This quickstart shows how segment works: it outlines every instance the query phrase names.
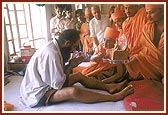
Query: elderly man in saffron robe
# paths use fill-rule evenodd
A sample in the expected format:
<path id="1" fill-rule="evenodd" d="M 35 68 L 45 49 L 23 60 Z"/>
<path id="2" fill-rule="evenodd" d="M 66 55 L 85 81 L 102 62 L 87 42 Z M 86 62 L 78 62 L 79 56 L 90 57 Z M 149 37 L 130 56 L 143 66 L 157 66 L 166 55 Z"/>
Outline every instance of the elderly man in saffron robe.
<path id="1" fill-rule="evenodd" d="M 133 48 L 137 51 L 131 54 L 129 63 L 126 64 L 127 69 L 129 72 L 131 78 L 134 79 L 138 79 L 138 75 L 142 76 L 145 79 L 150 79 L 154 80 L 163 81 L 164 75 L 164 11 L 163 4 L 146 4 L 145 7 L 148 20 L 143 29 L 141 37 L 139 37 L 138 43 L 136 48 Z M 137 52 L 138 50 L 138 54 Z"/>
<path id="2" fill-rule="evenodd" d="M 93 50 L 92 52 L 93 48 L 93 40 L 90 36 L 90 32 L 89 25 L 90 20 L 94 17 L 93 16 L 91 12 L 91 9 L 88 7 L 86 7 L 85 10 L 84 14 L 85 13 L 86 22 L 82 24 L 80 31 L 81 32 L 80 37 L 81 42 L 83 46 L 83 52 L 91 53 L 92 55 Z"/>
<path id="3" fill-rule="evenodd" d="M 95 62 L 90 62 L 90 63 L 89 67 L 84 67 L 80 66 L 76 67 L 73 71 L 74 72 L 82 71 L 83 72 L 89 76 L 99 76 L 99 78 L 97 77 L 99 80 L 103 80 L 101 81 L 105 83 L 115 82 L 113 81 L 118 81 L 119 77 L 122 77 L 124 71 L 122 66 L 124 65 L 120 64 L 117 67 L 117 64 L 113 64 L 105 63 L 101 60 L 100 62 L 100 60 Z M 104 35 L 106 38 L 108 33 L 109 35 L 107 36 L 114 36 L 110 34 L 113 34 L 112 30 L 114 31 L 113 29 L 117 29 L 115 31 L 118 30 L 118 31 L 122 30 L 122 24 L 125 19 L 125 15 L 119 8 L 115 8 L 115 10 L 113 14 L 111 15 L 111 19 L 112 18 L 114 22 L 116 27 L 112 29 L 112 28 L 106 28 L 106 31 Z M 120 46 L 122 46 L 123 39 L 117 38 L 117 43 L 120 50 Z M 96 50 L 96 52 L 93 57 L 94 57 L 96 53 L 96 56 L 100 50 L 105 49 L 103 48 L 99 48 L 99 50 Z M 104 77 L 105 74 L 109 76 L 111 77 Z M 108 30 L 111 30 L 111 32 L 107 33 Z M 113 45 L 110 46 L 113 47 Z M 111 73 L 108 72 L 111 71 Z M 114 72 L 115 69 L 115 74 Z M 103 73 L 104 75 L 101 74 Z"/>
<path id="4" fill-rule="evenodd" d="M 120 31 L 120 35 L 118 36 L 122 36 L 124 35 L 127 39 L 127 44 L 128 54 L 130 58 L 133 55 L 138 53 L 140 49 L 137 48 L 141 48 L 136 46 L 138 46 L 140 37 L 142 33 L 143 26 L 146 24 L 147 20 L 146 14 L 145 7 L 140 7 L 140 5 L 136 4 L 125 4 L 123 5 L 124 7 L 125 13 L 127 17 L 127 19 L 123 22 L 122 26 L 122 30 Z M 128 72 L 131 76 L 135 76 L 138 77 L 139 75 L 139 73 L 135 73 L 135 72 L 128 71 Z M 137 66 L 133 66 L 135 67 L 131 69 L 134 69 L 134 71 L 138 70 L 140 68 Z M 127 68 L 127 70 L 130 70 L 130 68 Z M 130 64 L 131 66 L 131 63 Z"/>
<path id="5" fill-rule="evenodd" d="M 110 68 L 116 66 L 113 64 L 111 64 L 107 62 L 103 62 L 103 58 L 108 58 L 106 59 L 110 58 L 110 56 L 107 52 L 108 49 L 112 49 L 113 48 L 116 41 L 116 38 L 118 38 L 119 33 L 120 32 L 115 29 L 108 27 L 107 26 L 105 32 L 104 36 L 104 40 L 106 40 L 100 44 L 99 45 L 96 49 L 94 53 L 91 58 L 90 65 L 82 71 L 82 75 L 83 74 L 90 77 L 98 74 L 98 72 L 109 69 Z"/>
<path id="6" fill-rule="evenodd" d="M 127 14 L 127 18 L 123 23 L 122 28 L 122 32 L 120 32 L 120 35 L 123 34 L 126 36 L 128 44 L 129 54 L 131 55 L 132 51 L 133 52 L 135 51 L 131 49 L 137 45 L 137 42 L 139 42 L 139 38 L 142 32 L 142 29 L 144 25 L 145 25 L 147 21 L 145 8 L 144 7 L 140 7 L 140 5 L 136 4 L 124 4 L 125 12 L 126 16 Z"/>

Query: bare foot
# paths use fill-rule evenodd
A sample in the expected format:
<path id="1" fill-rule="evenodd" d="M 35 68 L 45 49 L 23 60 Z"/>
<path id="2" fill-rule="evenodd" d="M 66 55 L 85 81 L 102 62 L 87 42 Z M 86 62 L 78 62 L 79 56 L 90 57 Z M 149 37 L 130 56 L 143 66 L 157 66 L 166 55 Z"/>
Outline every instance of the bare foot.
<path id="1" fill-rule="evenodd" d="M 134 93 L 134 89 L 132 85 L 128 85 L 128 86 L 124 88 L 124 89 L 117 93 L 113 94 L 114 97 L 112 98 L 116 97 L 115 100 L 112 101 L 117 101 L 121 100 L 127 96 L 133 93 Z"/>
<path id="2" fill-rule="evenodd" d="M 106 84 L 108 85 L 108 89 L 109 93 L 113 94 L 118 92 L 125 88 L 128 84 L 127 80 L 125 80 L 121 82 L 116 84 Z"/>

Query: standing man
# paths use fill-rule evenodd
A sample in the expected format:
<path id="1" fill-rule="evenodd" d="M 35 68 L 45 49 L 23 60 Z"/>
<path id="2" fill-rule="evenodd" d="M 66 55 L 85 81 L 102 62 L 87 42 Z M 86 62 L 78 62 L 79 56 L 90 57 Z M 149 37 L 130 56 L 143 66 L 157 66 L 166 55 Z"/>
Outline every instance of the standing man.
<path id="1" fill-rule="evenodd" d="M 74 15 L 73 17 L 73 12 L 71 6 L 67 5 L 65 8 L 65 15 L 66 13 L 65 19 L 66 25 L 65 23 L 65 28 L 68 29 L 75 29 L 75 24 L 77 23 L 77 19 L 76 19 Z"/>
<path id="2" fill-rule="evenodd" d="M 54 7 L 54 9 L 56 16 L 52 18 L 51 17 L 50 24 L 50 29 L 51 37 L 54 38 L 58 38 L 58 37 L 65 29 L 65 18 L 62 14 L 64 7 L 64 5 L 60 4 L 56 4 Z"/>
<path id="3" fill-rule="evenodd" d="M 80 31 L 81 32 L 80 37 L 83 48 L 83 52 L 89 53 L 92 54 L 93 46 L 93 41 L 90 37 L 90 31 L 89 24 L 90 20 L 94 17 L 93 16 L 91 12 L 91 9 L 88 7 L 85 8 L 85 13 L 84 11 L 86 20 L 82 25 Z"/>
<path id="4" fill-rule="evenodd" d="M 101 15 L 101 12 L 99 6 L 95 5 L 97 6 L 92 6 L 91 9 L 92 15 L 95 17 L 90 21 L 89 25 L 90 31 L 90 36 L 93 40 L 93 46 L 94 44 L 93 49 L 94 49 L 103 41 L 104 37 L 104 32 L 106 28 L 106 27 L 110 27 L 110 21 L 108 17 L 106 16 Z"/>

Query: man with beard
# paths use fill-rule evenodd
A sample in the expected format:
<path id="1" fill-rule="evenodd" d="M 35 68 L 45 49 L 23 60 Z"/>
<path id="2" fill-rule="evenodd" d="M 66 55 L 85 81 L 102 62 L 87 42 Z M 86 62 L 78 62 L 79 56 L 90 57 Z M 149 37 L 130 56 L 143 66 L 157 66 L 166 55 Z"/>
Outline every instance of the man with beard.
<path id="1" fill-rule="evenodd" d="M 64 62 L 67 62 L 70 56 L 71 51 L 75 51 L 74 50 L 80 41 L 79 32 L 73 29 L 69 29 L 64 31 L 59 37 L 58 39 L 54 39 L 38 50 L 35 53 L 30 60 L 26 70 L 25 75 L 21 84 L 20 91 L 21 96 L 23 101 L 27 106 L 32 107 L 36 107 L 42 105 L 46 105 L 55 104 L 59 102 L 72 100 L 81 102 L 85 103 L 89 103 L 107 101 L 115 101 L 123 99 L 126 96 L 134 92 L 132 85 L 127 86 L 127 82 L 126 81 L 116 84 L 105 84 L 99 81 L 86 77 L 80 73 L 71 74 L 71 70 L 79 64 L 84 57 L 72 58 L 66 66 Z M 111 95 L 97 93 L 93 91 L 85 90 L 73 85 L 78 82 L 84 86 L 92 89 L 98 89 L 108 91 Z"/>

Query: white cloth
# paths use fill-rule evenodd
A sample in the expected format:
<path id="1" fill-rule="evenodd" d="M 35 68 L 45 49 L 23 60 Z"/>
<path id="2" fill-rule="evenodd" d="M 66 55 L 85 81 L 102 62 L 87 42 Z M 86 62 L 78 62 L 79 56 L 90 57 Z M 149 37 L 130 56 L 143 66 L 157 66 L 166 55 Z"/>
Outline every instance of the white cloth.
<path id="1" fill-rule="evenodd" d="M 52 38 L 55 38 L 55 36 L 59 36 L 59 34 L 63 32 L 66 28 L 65 27 L 66 24 L 65 17 L 61 16 L 63 17 L 59 18 L 56 16 L 52 18 L 51 17 L 50 24 L 50 30 L 53 29 L 55 29 L 55 32 L 53 33 L 51 33 Z"/>
<path id="2" fill-rule="evenodd" d="M 67 19 L 69 18 L 65 17 L 65 29 L 75 29 L 75 24 L 77 23 L 77 19 L 75 18 Z"/>
<path id="3" fill-rule="evenodd" d="M 44 95 L 48 89 L 52 88 L 57 89 L 61 89 L 66 79 L 66 75 L 64 74 L 63 67 L 64 69 L 63 61 L 60 50 L 58 46 L 57 42 L 55 39 L 51 41 L 43 47 L 35 52 L 35 53 L 28 64 L 23 80 L 21 84 L 20 90 L 20 94 L 24 102 L 27 106 L 32 107 L 36 105 Z"/>
<path id="4" fill-rule="evenodd" d="M 90 33 L 90 37 L 96 37 L 99 43 L 103 41 L 104 37 L 104 32 L 107 26 L 108 28 L 110 25 L 110 21 L 108 17 L 106 16 L 104 16 L 102 15 L 100 20 L 97 20 L 95 17 L 91 19 L 91 21 L 89 23 Z M 96 47 L 94 43 L 94 49 Z"/>

